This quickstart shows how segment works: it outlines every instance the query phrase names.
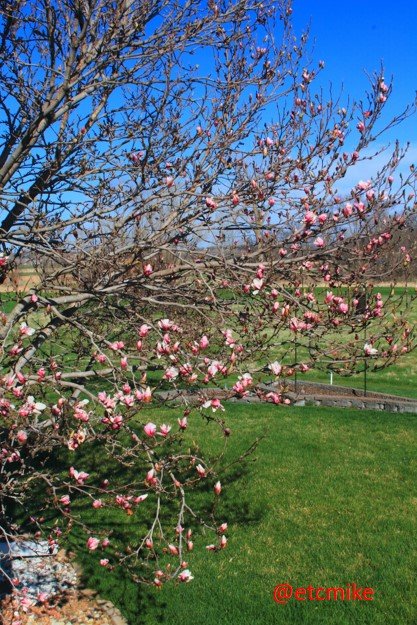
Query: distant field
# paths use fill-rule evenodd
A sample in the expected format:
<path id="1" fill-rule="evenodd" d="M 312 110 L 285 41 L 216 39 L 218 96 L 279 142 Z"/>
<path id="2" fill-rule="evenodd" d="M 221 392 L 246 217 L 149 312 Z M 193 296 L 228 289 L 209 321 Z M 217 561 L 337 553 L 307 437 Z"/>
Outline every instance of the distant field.
<path id="1" fill-rule="evenodd" d="M 368 371 L 367 378 L 367 388 L 371 391 L 383 392 L 417 398 L 417 350 L 401 357 L 398 363 L 380 371 Z M 364 389 L 364 374 L 360 373 L 349 377 L 333 374 L 333 384 L 345 385 L 360 389 Z M 300 382 L 304 379 L 326 383 L 330 382 L 330 376 L 323 366 L 323 370 L 315 369 L 305 374 L 298 375 Z M 284 349 L 277 345 L 276 349 L 271 352 L 269 362 L 276 358 L 288 363 L 294 358 L 294 354 L 288 346 Z M 2 295 L 0 290 L 0 309 L 7 314 L 15 304 L 14 293 L 10 290 Z M 38 279 L 32 266 L 23 265 L 20 270 L 23 279 L 32 280 L 33 284 Z M 408 311 L 407 320 L 417 325 L 417 299 Z M 149 382 L 154 385 L 161 383 L 162 371 L 150 371 L 149 376 Z M 378 286 L 373 290 L 380 291 L 385 299 L 388 295 L 391 289 L 386 286 Z M 236 376 L 231 376 L 220 381 L 221 385 L 229 385 L 234 383 Z M 291 340 L 291 336 L 288 332 L 280 334 L 280 338 L 283 342 Z M 397 285 L 394 290 L 396 297 L 405 291 L 403 286 Z M 317 287 L 317 292 L 319 296 L 327 291 L 326 287 Z M 73 356 L 66 350 L 65 359 L 68 363 Z M 232 295 L 225 289 L 223 296 L 227 298 Z M 407 292 L 412 294 L 415 288 L 409 286 Z M 259 366 L 264 366 L 266 362 L 259 360 Z M 282 354 L 287 349 L 287 356 Z M 303 353 L 299 351 L 298 359 Z M 39 319 L 40 325 L 42 325 L 42 319 Z M 344 341 L 343 336 L 338 339 Z M 166 389 L 171 386 L 165 385 Z M 52 344 L 51 349 L 55 349 Z"/>
<path id="2" fill-rule="evenodd" d="M 11 293 L 18 290 L 24 293 L 25 292 L 38 285 L 40 281 L 39 277 L 32 265 L 22 265 L 10 272 L 10 273 L 3 284 L 0 285 L 0 293 Z"/>

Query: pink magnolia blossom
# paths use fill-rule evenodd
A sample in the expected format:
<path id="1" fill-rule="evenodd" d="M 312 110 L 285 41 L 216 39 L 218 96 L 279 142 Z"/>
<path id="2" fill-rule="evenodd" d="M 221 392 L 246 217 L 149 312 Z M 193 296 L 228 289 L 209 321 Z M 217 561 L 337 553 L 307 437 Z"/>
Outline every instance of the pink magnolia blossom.
<path id="1" fill-rule="evenodd" d="M 349 203 L 347 203 L 342 210 L 343 215 L 347 218 L 351 216 L 353 212 L 353 208 L 351 204 Z"/>
<path id="2" fill-rule="evenodd" d="M 214 486 L 214 490 L 215 494 L 219 496 L 221 493 L 222 489 L 221 482 L 219 481 L 217 481 Z"/>
<path id="3" fill-rule="evenodd" d="M 144 265 L 143 270 L 143 274 L 147 277 L 151 276 L 153 272 L 153 268 L 151 264 L 149 263 L 148 263 Z"/>
<path id="4" fill-rule="evenodd" d="M 184 569 L 178 576 L 178 578 L 180 582 L 188 583 L 189 582 L 194 578 L 189 570 L 190 569 Z"/>
<path id="5" fill-rule="evenodd" d="M 148 386 L 143 393 L 142 400 L 145 403 L 150 403 L 152 400 L 152 393 L 150 387 Z"/>
<path id="6" fill-rule="evenodd" d="M 187 417 L 182 417 L 184 418 L 178 419 L 178 423 L 181 430 L 185 430 L 187 428 L 188 424 Z"/>
<path id="7" fill-rule="evenodd" d="M 179 555 L 179 552 L 178 547 L 172 544 L 169 544 L 168 547 L 170 554 L 175 556 Z"/>
<path id="8" fill-rule="evenodd" d="M 48 600 L 49 596 L 46 592 L 40 592 L 37 596 L 37 600 L 41 603 L 45 603 Z"/>
<path id="9" fill-rule="evenodd" d="M 314 245 L 319 248 L 323 248 L 325 244 L 324 239 L 321 237 L 317 237 L 314 242 Z"/>
<path id="10" fill-rule="evenodd" d="M 158 326 L 161 330 L 165 332 L 170 330 L 172 329 L 174 324 L 173 323 L 171 320 L 165 318 L 158 321 Z"/>
<path id="11" fill-rule="evenodd" d="M 87 541 L 86 545 L 89 550 L 96 550 L 98 547 L 100 543 L 100 541 L 98 538 L 90 536 Z"/>
<path id="12" fill-rule="evenodd" d="M 235 345 L 236 341 L 233 337 L 232 332 L 233 331 L 229 329 L 225 329 L 227 330 L 223 331 L 223 334 L 225 338 L 226 345 L 231 346 Z"/>
<path id="13" fill-rule="evenodd" d="M 113 350 L 113 351 L 117 351 L 122 349 L 126 346 L 125 345 L 123 341 L 116 341 L 109 344 L 109 348 Z"/>
<path id="14" fill-rule="evenodd" d="M 199 463 L 196 467 L 196 471 L 198 472 L 199 476 L 203 478 L 207 476 L 207 473 L 205 468 L 200 464 Z"/>
<path id="15" fill-rule="evenodd" d="M 214 201 L 214 199 L 210 197 L 206 197 L 205 200 L 206 207 L 212 210 L 214 210 L 218 208 L 218 204 Z"/>
<path id="16" fill-rule="evenodd" d="M 75 469 L 73 468 L 75 467 L 70 467 L 69 472 L 70 477 L 71 477 L 78 483 L 82 485 L 83 485 L 86 480 L 88 479 L 89 475 L 88 473 L 81 471 L 80 472 Z"/>
<path id="17" fill-rule="evenodd" d="M 151 330 L 151 326 L 150 326 L 146 324 L 142 324 L 139 329 L 138 332 L 140 337 L 142 338 L 146 337 L 150 330 Z"/>
<path id="18" fill-rule="evenodd" d="M 17 373 L 16 371 L 16 376 L 20 384 L 24 385 L 27 381 L 26 377 L 19 371 Z"/>
<path id="19" fill-rule="evenodd" d="M 164 424 L 163 423 L 160 427 L 160 431 L 159 434 L 164 437 L 167 437 L 171 429 L 171 426 Z"/>
<path id="20" fill-rule="evenodd" d="M 277 361 L 273 361 L 269 366 L 269 368 L 275 376 L 279 376 L 281 374 L 282 370 L 282 365 Z"/>
<path id="21" fill-rule="evenodd" d="M 104 417 L 102 420 L 103 423 L 109 426 L 111 430 L 120 430 L 123 426 L 123 416 L 121 415 L 109 415 L 111 416 Z"/>
<path id="22" fill-rule="evenodd" d="M 19 430 L 17 433 L 16 437 L 19 443 L 21 444 L 25 444 L 27 440 L 28 436 L 27 437 L 27 432 L 23 430 Z"/>
<path id="23" fill-rule="evenodd" d="M 307 211 L 304 216 L 304 221 L 307 226 L 313 225 L 316 221 L 317 219 L 317 215 L 312 211 Z"/>
<path id="24" fill-rule="evenodd" d="M 266 399 L 269 401 L 270 401 L 275 404 L 279 404 L 282 403 L 282 396 L 279 394 L 274 392 L 270 392 L 266 395 Z"/>
<path id="25" fill-rule="evenodd" d="M 371 187 L 371 181 L 362 181 L 362 180 L 358 182 L 357 186 L 358 190 L 362 191 L 367 190 Z"/>
<path id="26" fill-rule="evenodd" d="M 175 367 L 169 367 L 165 372 L 163 376 L 163 379 L 165 379 L 169 381 L 173 380 L 177 378 L 179 374 L 179 370 Z"/>
<path id="27" fill-rule="evenodd" d="M 29 327 L 24 321 L 20 326 L 19 330 L 20 336 L 26 336 L 30 337 L 31 336 L 35 333 L 35 329 Z"/>
<path id="28" fill-rule="evenodd" d="M 264 284 L 264 283 L 263 279 L 255 278 L 254 278 L 251 285 L 254 290 L 252 291 L 254 295 L 258 294 L 259 292 L 262 288 Z"/>
<path id="29" fill-rule="evenodd" d="M 291 331 L 296 332 L 302 329 L 303 329 L 303 322 L 302 322 L 298 319 L 296 317 L 292 317 L 290 320 L 290 322 L 289 326 Z"/>
<path id="30" fill-rule="evenodd" d="M 156 433 L 157 429 L 157 427 L 154 423 L 150 422 L 148 422 L 144 427 L 145 434 L 149 437 L 154 437 Z"/>
<path id="31" fill-rule="evenodd" d="M 147 483 L 151 486 L 156 486 L 158 482 L 158 480 L 155 475 L 155 469 L 151 468 L 147 473 L 146 478 L 145 478 Z"/>
<path id="32" fill-rule="evenodd" d="M 10 356 L 15 356 L 22 352 L 23 350 L 23 346 L 22 348 L 20 344 L 16 344 L 18 345 L 14 345 L 9 351 Z"/>
<path id="33" fill-rule="evenodd" d="M 148 496 L 147 492 L 146 494 L 143 494 L 135 498 L 134 497 L 134 502 L 137 504 L 141 503 L 146 500 L 146 499 Z"/>
<path id="34" fill-rule="evenodd" d="M 251 386 L 253 382 L 252 376 L 248 373 L 246 373 L 241 376 L 239 376 L 238 380 L 233 387 L 233 389 L 237 394 L 242 395 L 242 396 L 247 394 L 247 388 Z"/>
<path id="35" fill-rule="evenodd" d="M 211 408 L 213 412 L 215 412 L 219 409 L 223 411 L 224 411 L 224 407 L 223 406 L 218 398 L 214 398 L 203 403 L 202 407 L 208 409 L 206 408 Z"/>
<path id="36" fill-rule="evenodd" d="M 364 346 L 364 352 L 366 356 L 372 356 L 377 355 L 378 351 L 377 349 L 373 347 L 370 343 L 366 343 Z"/>

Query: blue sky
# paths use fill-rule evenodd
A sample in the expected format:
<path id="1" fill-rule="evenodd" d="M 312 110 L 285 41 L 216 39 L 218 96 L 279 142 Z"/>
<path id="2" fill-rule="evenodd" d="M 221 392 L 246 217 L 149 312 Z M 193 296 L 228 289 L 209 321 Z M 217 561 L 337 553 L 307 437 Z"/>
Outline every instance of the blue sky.
<path id="1" fill-rule="evenodd" d="M 387 117 L 399 112 L 409 102 L 413 100 L 417 89 L 417 0 L 313 0 L 294 0 L 293 22 L 298 35 L 306 24 L 310 24 L 310 47 L 314 44 L 313 55 L 314 60 L 322 59 L 326 65 L 320 81 L 323 86 L 331 82 L 336 89 L 343 85 L 345 94 L 359 100 L 369 84 L 365 72 L 372 73 L 379 68 L 382 60 L 385 70 L 385 78 L 394 77 L 394 87 L 392 96 L 386 110 Z M 409 141 L 417 147 L 417 117 L 413 117 L 402 126 L 398 127 L 390 133 L 390 140 L 397 138 L 402 142 Z"/>

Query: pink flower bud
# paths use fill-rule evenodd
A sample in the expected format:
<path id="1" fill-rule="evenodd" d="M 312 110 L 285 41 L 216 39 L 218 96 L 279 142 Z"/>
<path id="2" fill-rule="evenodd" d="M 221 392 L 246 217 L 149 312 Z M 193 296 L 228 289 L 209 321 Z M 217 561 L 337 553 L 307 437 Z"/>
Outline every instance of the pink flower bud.
<path id="1" fill-rule="evenodd" d="M 26 431 L 22 430 L 21 430 L 17 433 L 16 437 L 19 443 L 21 444 L 25 444 L 27 440 L 27 435 Z"/>
<path id="2" fill-rule="evenodd" d="M 169 544 L 168 547 L 170 554 L 176 556 L 179 554 L 179 550 L 178 549 L 175 545 L 171 544 Z"/>

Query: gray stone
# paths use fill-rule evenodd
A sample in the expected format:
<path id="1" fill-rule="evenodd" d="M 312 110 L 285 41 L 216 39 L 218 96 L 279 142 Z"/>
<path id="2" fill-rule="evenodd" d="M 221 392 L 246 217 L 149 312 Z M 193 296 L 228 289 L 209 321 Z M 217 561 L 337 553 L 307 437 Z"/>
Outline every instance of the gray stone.
<path id="1" fill-rule="evenodd" d="M 21 541 L 8 545 L 3 542 L 2 557 L 0 562 L 0 582 L 12 578 L 17 578 L 20 583 L 16 589 L 27 588 L 27 597 L 35 601 L 40 593 L 45 593 L 49 598 L 74 588 L 77 583 L 77 575 L 70 563 L 59 561 L 47 551 L 47 542 L 38 543 L 31 541 Z M 7 591 L 5 587 L 3 594 Z M 1 575 L 2 570 L 5 575 Z"/>

